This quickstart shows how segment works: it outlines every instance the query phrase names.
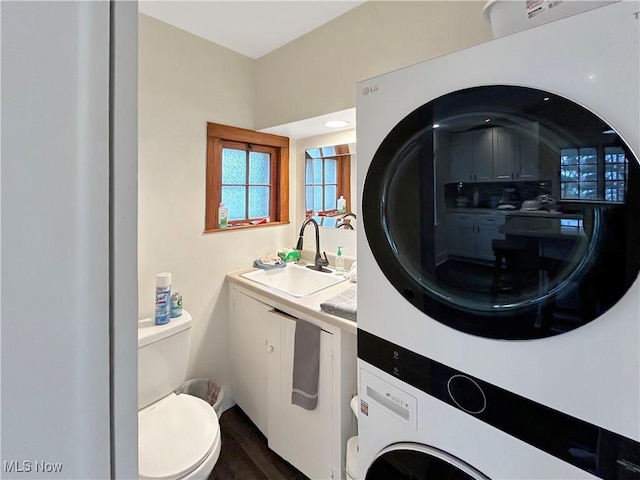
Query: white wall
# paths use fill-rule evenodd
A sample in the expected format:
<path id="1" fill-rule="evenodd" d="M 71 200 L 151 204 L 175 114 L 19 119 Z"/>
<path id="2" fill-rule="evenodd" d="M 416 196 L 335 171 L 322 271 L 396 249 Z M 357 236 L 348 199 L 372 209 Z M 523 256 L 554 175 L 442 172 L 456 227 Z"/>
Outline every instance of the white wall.
<path id="1" fill-rule="evenodd" d="M 2 417 L 0 466 L 3 478 L 111 478 L 110 450 L 109 249 L 109 2 L 2 2 L 2 175 L 1 192 L 2 332 L 1 339 Z M 36 462 L 60 462 L 62 471 L 56 474 L 38 471 Z M 5 462 L 15 462 L 24 473 L 6 471 Z"/>
<path id="2" fill-rule="evenodd" d="M 369 1 L 304 36 L 257 60 L 255 127 L 260 129 L 343 110 L 355 106 L 355 82 L 484 42 L 492 38 L 490 26 L 481 16 L 485 1 L 399 1 Z"/>
<path id="3" fill-rule="evenodd" d="M 224 280 L 227 272 L 250 266 L 255 258 L 295 242 L 291 225 L 204 234 L 206 147 L 206 122 L 212 122 L 253 129 L 255 64 L 253 60 L 141 14 L 139 28 L 139 312 L 140 318 L 153 316 L 155 274 L 166 270 L 173 273 L 173 288 L 183 295 L 185 309 L 192 314 L 194 321 L 189 377 L 209 377 L 223 384 L 227 383 L 227 292 Z"/>

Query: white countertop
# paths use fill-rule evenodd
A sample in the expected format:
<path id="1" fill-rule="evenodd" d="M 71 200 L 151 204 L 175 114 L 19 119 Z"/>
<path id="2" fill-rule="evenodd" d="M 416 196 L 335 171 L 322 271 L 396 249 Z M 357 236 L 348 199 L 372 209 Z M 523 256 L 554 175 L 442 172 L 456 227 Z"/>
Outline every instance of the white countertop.
<path id="1" fill-rule="evenodd" d="M 307 296 L 298 298 L 286 294 L 265 286 L 241 276 L 241 274 L 258 269 L 251 267 L 228 273 L 226 277 L 228 281 L 252 293 L 256 299 L 288 313 L 289 309 L 309 316 L 337 327 L 349 333 L 356 334 L 357 330 L 356 322 L 330 314 L 319 307 L 321 303 L 341 293 L 354 284 L 348 280 L 329 287 Z"/>
<path id="2" fill-rule="evenodd" d="M 550 212 L 545 210 L 523 211 L 519 209 L 496 209 L 477 207 L 451 207 L 446 209 L 446 213 L 482 214 L 500 215 L 509 216 L 530 216 L 550 218 L 573 219 L 582 219 L 582 214 L 576 213 Z"/>

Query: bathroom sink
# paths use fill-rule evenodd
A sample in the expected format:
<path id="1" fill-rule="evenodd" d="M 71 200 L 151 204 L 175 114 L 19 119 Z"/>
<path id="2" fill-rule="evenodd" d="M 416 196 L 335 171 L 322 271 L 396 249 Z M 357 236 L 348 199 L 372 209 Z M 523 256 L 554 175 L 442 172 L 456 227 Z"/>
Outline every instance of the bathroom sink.
<path id="1" fill-rule="evenodd" d="M 268 270 L 256 270 L 239 275 L 264 286 L 272 288 L 295 297 L 303 297 L 317 292 L 321 290 L 347 280 L 343 276 L 332 273 L 328 273 L 318 272 L 303 266 L 292 264 L 288 264 L 285 268 L 281 268 Z"/>

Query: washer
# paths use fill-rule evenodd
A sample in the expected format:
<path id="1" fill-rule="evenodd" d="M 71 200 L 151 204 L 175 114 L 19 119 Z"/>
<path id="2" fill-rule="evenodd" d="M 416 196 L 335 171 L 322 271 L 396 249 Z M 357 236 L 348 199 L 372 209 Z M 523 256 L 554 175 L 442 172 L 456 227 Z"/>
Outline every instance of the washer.
<path id="1" fill-rule="evenodd" d="M 359 290 L 376 295 L 360 294 L 358 329 L 360 420 L 360 473 L 363 478 L 377 457 L 390 445 L 408 443 L 414 450 L 441 452 L 487 478 L 636 478 L 640 473 L 640 176 L 640 22 L 638 1 L 622 1 L 370 79 L 357 84 L 358 181 L 364 232 L 358 239 Z M 387 402 L 393 391 L 416 404 L 405 419 Z M 380 382 L 377 394 L 366 395 L 371 383 Z"/>

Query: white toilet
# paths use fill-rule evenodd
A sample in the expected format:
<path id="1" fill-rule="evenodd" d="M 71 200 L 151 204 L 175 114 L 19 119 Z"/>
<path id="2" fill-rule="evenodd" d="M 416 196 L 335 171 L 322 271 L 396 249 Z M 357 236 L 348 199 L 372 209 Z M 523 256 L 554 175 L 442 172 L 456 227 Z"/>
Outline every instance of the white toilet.
<path id="1" fill-rule="evenodd" d="M 216 412 L 207 402 L 191 395 L 173 393 L 185 380 L 190 342 L 192 318 L 184 310 L 182 316 L 171 320 L 168 324 L 157 326 L 151 318 L 140 321 L 138 329 L 138 384 L 139 478 L 161 480 L 204 480 L 209 476 L 220 454 L 221 444 L 220 431 Z"/>

